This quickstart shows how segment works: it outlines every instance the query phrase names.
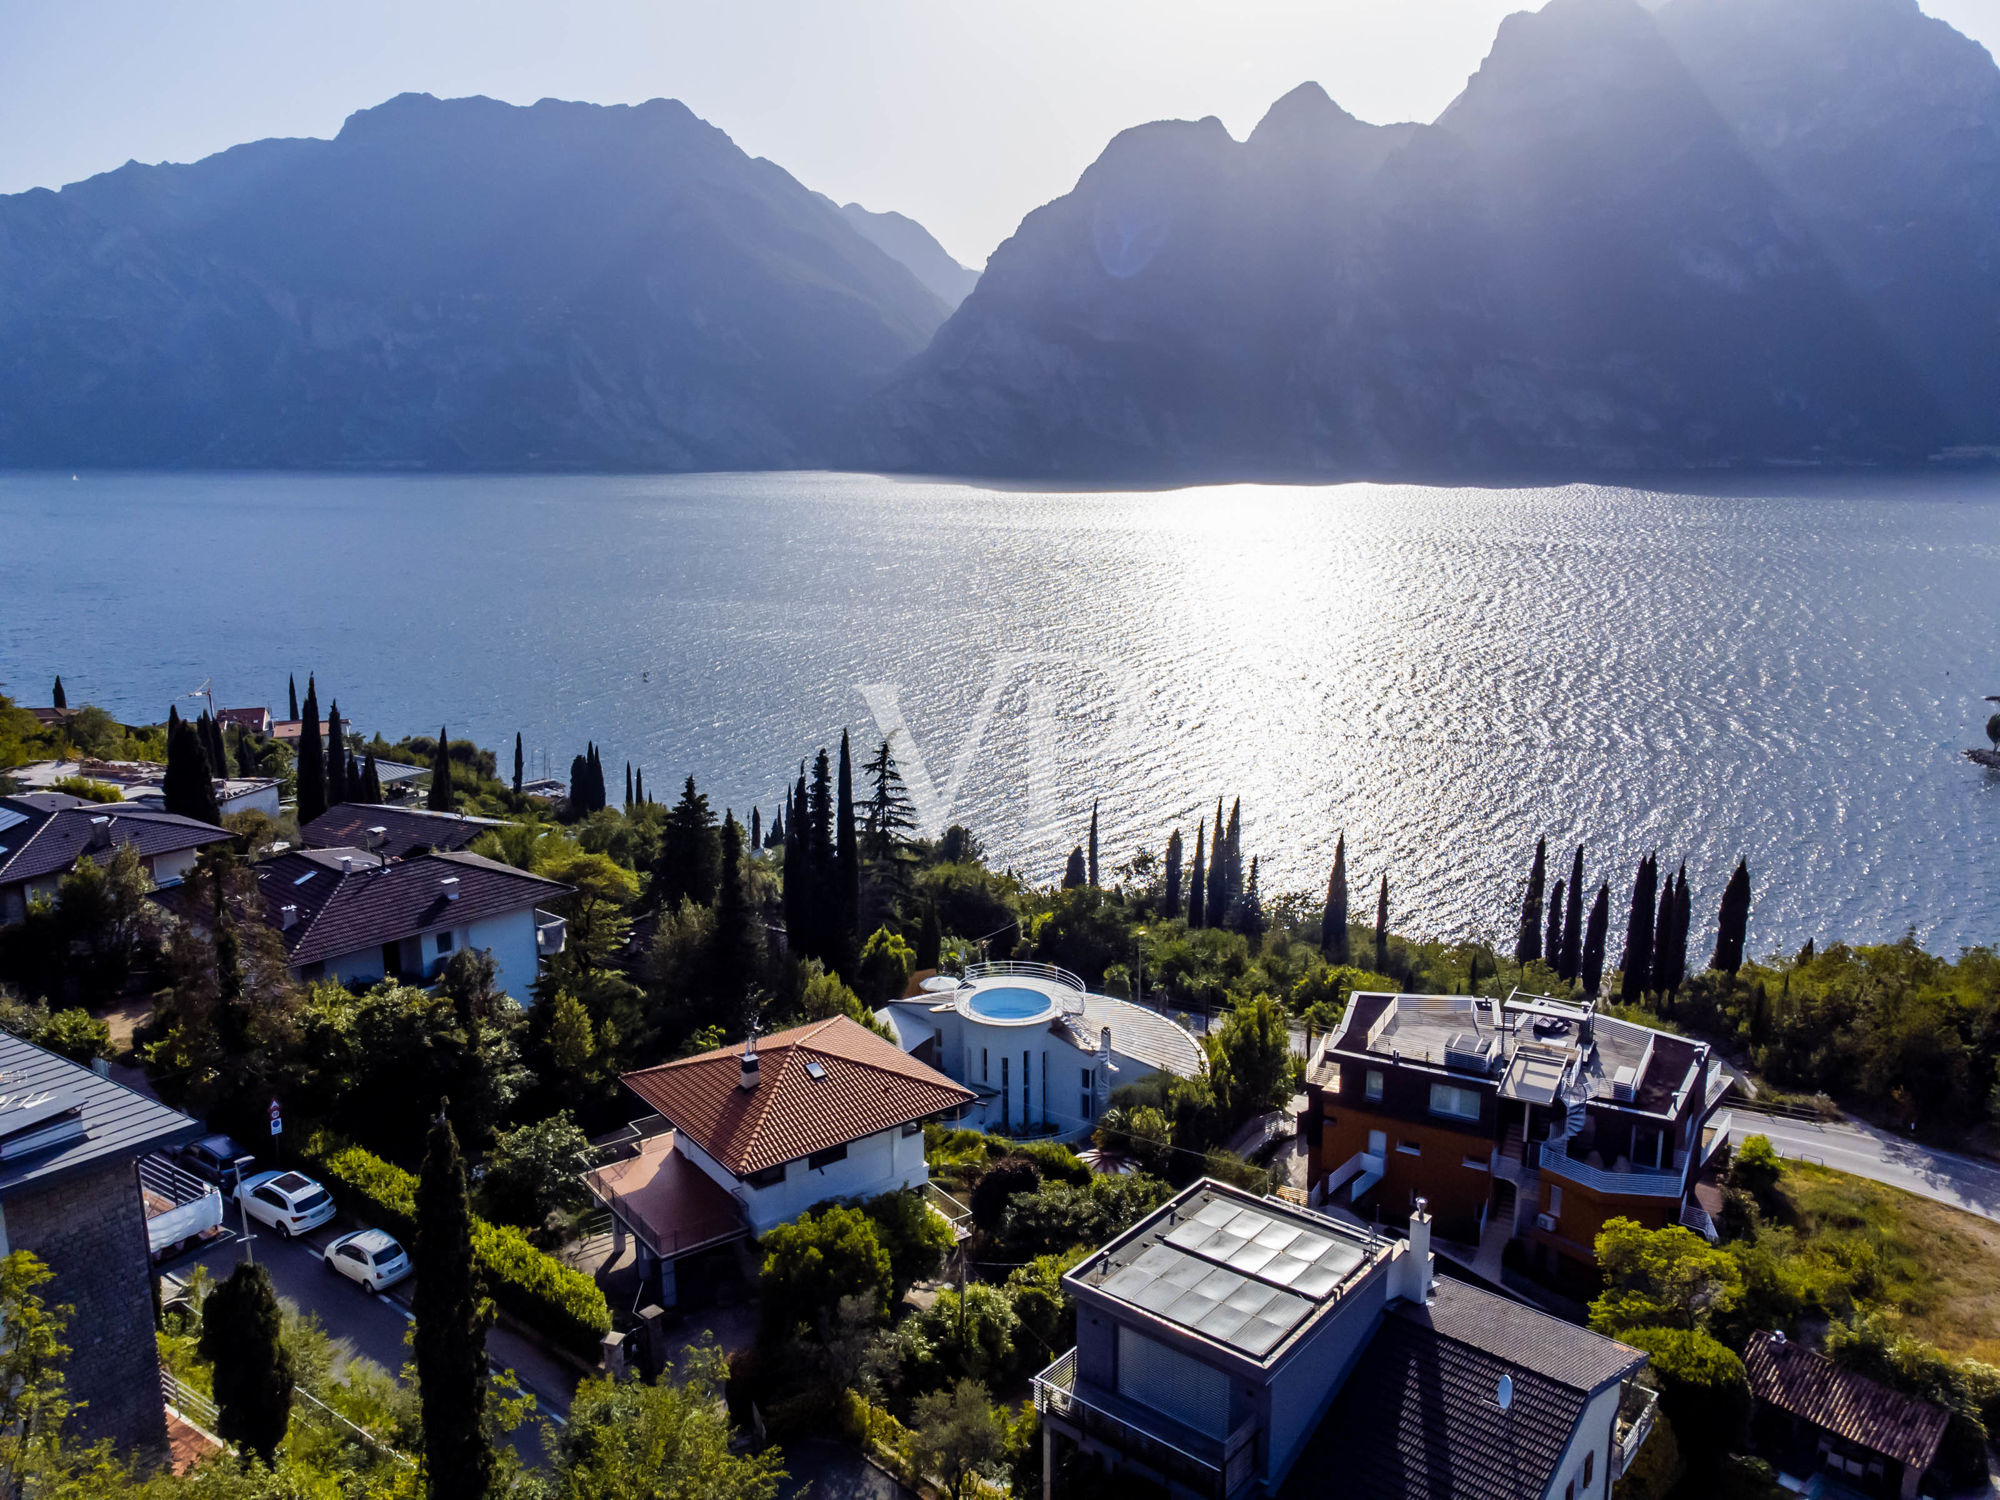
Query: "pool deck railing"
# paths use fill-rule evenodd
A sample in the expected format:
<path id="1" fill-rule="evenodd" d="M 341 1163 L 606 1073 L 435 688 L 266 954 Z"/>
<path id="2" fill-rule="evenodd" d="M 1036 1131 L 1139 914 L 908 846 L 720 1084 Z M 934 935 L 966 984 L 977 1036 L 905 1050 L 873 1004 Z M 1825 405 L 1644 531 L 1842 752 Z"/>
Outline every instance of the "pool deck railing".
<path id="1" fill-rule="evenodd" d="M 1055 996 L 1059 1012 L 1070 1015 L 1081 1014 L 1087 988 L 1081 977 L 1059 966 L 1039 962 L 1006 960 L 984 962 L 968 965 L 962 977 L 960 989 L 968 988 L 983 980 L 998 978 L 1026 978 L 1038 980 L 1073 991 L 1075 997 Z"/>

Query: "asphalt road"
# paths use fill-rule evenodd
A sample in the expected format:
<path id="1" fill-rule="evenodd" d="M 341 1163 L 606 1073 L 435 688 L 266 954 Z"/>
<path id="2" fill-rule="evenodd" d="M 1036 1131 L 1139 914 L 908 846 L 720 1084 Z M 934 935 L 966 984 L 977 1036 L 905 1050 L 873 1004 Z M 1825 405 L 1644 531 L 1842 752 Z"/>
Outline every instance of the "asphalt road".
<path id="1" fill-rule="evenodd" d="M 2000 1165 L 1930 1148 L 1861 1122 L 1828 1123 L 1797 1121 L 1737 1109 L 1733 1111 L 1729 1135 L 1733 1145 L 1752 1135 L 1766 1135 L 1781 1156 L 1803 1159 L 1904 1190 L 2000 1222 Z"/>

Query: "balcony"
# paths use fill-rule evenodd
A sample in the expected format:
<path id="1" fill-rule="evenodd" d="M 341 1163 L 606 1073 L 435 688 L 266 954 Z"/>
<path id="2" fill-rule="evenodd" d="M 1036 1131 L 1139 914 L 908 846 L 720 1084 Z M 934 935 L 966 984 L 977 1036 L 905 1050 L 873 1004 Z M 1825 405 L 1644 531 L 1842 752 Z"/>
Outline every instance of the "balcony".
<path id="1" fill-rule="evenodd" d="M 1540 1143 L 1530 1150 L 1538 1150 L 1540 1172 L 1575 1183 L 1595 1192 L 1608 1195 L 1679 1199 L 1684 1191 L 1684 1172 L 1679 1169 L 1664 1169 L 1617 1165 L 1605 1167 L 1578 1160 L 1568 1154 L 1574 1140 L 1565 1139 Z"/>
<path id="2" fill-rule="evenodd" d="M 1614 1480 L 1623 1476 L 1652 1432 L 1657 1412 L 1658 1394 L 1654 1391 L 1638 1385 L 1628 1385 L 1622 1395 L 1614 1433 L 1614 1460 L 1612 1476 Z"/>
<path id="3" fill-rule="evenodd" d="M 544 960 L 563 952 L 566 946 L 567 919 L 541 909 L 534 909 L 533 916 L 535 927 L 538 956 Z"/>
<path id="4" fill-rule="evenodd" d="M 1089 1439 L 1116 1451 L 1124 1460 L 1172 1484 L 1213 1500 L 1231 1500 L 1246 1493 L 1254 1478 L 1257 1446 L 1255 1419 L 1247 1420 L 1225 1439 L 1197 1435 L 1166 1417 L 1120 1397 L 1091 1388 L 1088 1397 L 1078 1392 L 1076 1374 L 1077 1351 L 1072 1348 L 1034 1378 L 1033 1387 L 1037 1415 L 1062 1424 L 1080 1439 Z"/>

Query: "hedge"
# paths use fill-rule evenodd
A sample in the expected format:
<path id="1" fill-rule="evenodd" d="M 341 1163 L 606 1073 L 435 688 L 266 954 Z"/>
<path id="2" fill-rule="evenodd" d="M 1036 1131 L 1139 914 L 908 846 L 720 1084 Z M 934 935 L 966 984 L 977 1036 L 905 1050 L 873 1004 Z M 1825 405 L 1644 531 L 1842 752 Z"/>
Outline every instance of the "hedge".
<path id="1" fill-rule="evenodd" d="M 588 1360 L 597 1359 L 601 1340 L 612 1328 L 607 1302 L 593 1279 L 535 1247 L 518 1228 L 491 1224 L 475 1216 L 472 1231 L 474 1255 L 494 1302 L 524 1323 Z M 417 1177 L 357 1147 L 316 1136 L 308 1142 L 307 1152 L 344 1208 L 409 1242 L 414 1241 Z"/>

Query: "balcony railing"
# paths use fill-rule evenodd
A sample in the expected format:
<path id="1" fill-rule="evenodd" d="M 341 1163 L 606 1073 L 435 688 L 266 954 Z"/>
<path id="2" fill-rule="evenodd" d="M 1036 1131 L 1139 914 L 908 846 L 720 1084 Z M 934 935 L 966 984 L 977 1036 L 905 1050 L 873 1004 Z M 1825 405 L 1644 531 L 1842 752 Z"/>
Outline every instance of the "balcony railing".
<path id="1" fill-rule="evenodd" d="M 962 978 L 962 987 L 984 979 L 1013 977 L 1036 979 L 1074 993 L 1052 997 L 1061 1015 L 1071 1016 L 1082 1015 L 1087 986 L 1080 976 L 1059 966 L 1039 962 L 1010 960 L 977 963 L 966 966 Z"/>
<path id="2" fill-rule="evenodd" d="M 538 955 L 545 959 L 564 952 L 566 944 L 567 921 L 564 917 L 536 908 L 533 913 L 535 925 Z"/>
<path id="3" fill-rule="evenodd" d="M 1610 1195 L 1679 1198 L 1683 1192 L 1684 1176 L 1682 1170 L 1638 1167 L 1606 1168 L 1577 1160 L 1568 1154 L 1574 1140 L 1566 1138 L 1558 1142 L 1539 1142 L 1539 1169 L 1544 1173 L 1574 1182 L 1594 1191 Z"/>
<path id="4" fill-rule="evenodd" d="M 1614 1480 L 1624 1475 L 1653 1429 L 1657 1412 L 1658 1395 L 1655 1391 L 1636 1385 L 1627 1387 L 1622 1398 L 1617 1420 L 1614 1440 L 1616 1452 L 1612 1476 Z"/>
<path id="5" fill-rule="evenodd" d="M 1035 1409 L 1040 1416 L 1056 1418 L 1172 1483 L 1214 1500 L 1240 1495 L 1254 1478 L 1256 1425 L 1254 1419 L 1245 1421 L 1225 1439 L 1206 1439 L 1207 1456 L 1166 1438 L 1098 1402 L 1087 1399 L 1076 1391 L 1077 1352 L 1073 1347 L 1036 1376 L 1033 1383 Z"/>

